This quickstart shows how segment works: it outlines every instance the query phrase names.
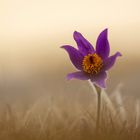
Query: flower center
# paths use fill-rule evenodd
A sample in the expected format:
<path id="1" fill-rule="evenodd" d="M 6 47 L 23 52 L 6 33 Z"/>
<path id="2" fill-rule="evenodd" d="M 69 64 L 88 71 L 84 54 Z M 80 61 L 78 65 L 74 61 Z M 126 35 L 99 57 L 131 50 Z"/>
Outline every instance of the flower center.
<path id="1" fill-rule="evenodd" d="M 103 65 L 103 62 L 100 56 L 99 56 L 95 53 L 93 54 L 89 54 L 84 57 L 82 64 L 83 68 L 83 72 L 84 71 L 87 73 L 91 74 L 95 74 L 99 73 Z"/>

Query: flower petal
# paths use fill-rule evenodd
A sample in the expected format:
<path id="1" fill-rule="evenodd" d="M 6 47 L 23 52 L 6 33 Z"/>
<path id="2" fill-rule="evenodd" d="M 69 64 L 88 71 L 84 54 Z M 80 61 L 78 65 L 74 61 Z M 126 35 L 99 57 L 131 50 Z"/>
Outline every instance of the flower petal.
<path id="1" fill-rule="evenodd" d="M 68 52 L 70 59 L 73 64 L 77 69 L 82 70 L 82 62 L 84 57 L 78 50 L 73 47 L 68 45 L 65 45 L 60 48 L 63 48 Z"/>
<path id="2" fill-rule="evenodd" d="M 76 42 L 80 52 L 84 54 L 82 55 L 87 55 L 87 54 L 95 52 L 93 47 L 88 40 L 85 39 L 82 35 L 82 34 L 76 31 L 75 31 L 73 35 L 74 39 Z"/>
<path id="3" fill-rule="evenodd" d="M 122 56 L 120 52 L 116 52 L 116 53 L 105 60 L 104 63 L 103 70 L 109 70 L 115 63 L 116 59 L 118 56 Z"/>
<path id="4" fill-rule="evenodd" d="M 106 83 L 107 73 L 106 72 L 102 72 L 97 75 L 93 75 L 95 76 L 91 78 L 91 81 L 98 86 L 102 88 L 106 88 Z"/>
<path id="5" fill-rule="evenodd" d="M 89 78 L 90 77 L 83 72 L 81 71 L 77 71 L 79 72 L 69 73 L 67 76 L 67 80 L 70 80 L 74 78 L 76 79 L 83 80 L 88 80 Z"/>
<path id="6" fill-rule="evenodd" d="M 109 43 L 107 38 L 108 30 L 106 29 L 102 31 L 98 37 L 96 44 L 96 51 L 98 55 L 102 57 L 102 59 L 104 59 L 108 57 L 110 52 L 110 48 Z"/>

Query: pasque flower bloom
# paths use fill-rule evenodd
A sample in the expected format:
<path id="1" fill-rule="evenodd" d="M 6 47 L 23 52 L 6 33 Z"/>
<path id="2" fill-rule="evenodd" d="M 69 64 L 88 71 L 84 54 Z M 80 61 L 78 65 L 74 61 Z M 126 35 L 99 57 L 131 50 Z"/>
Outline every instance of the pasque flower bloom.
<path id="1" fill-rule="evenodd" d="M 75 79 L 84 80 L 91 80 L 92 83 L 102 88 L 105 88 L 106 86 L 107 72 L 114 64 L 118 56 L 122 56 L 120 52 L 116 52 L 114 55 L 110 56 L 109 57 L 110 51 L 110 46 L 108 40 L 108 29 L 104 29 L 99 35 L 97 39 L 96 45 L 96 49 L 92 46 L 90 42 L 83 37 L 82 34 L 76 31 L 74 32 L 73 36 L 75 41 L 76 41 L 78 48 L 78 49 L 75 48 L 69 45 L 64 45 L 60 48 L 63 48 L 68 52 L 70 59 L 73 64 L 78 70 L 77 72 L 70 73 L 67 75 L 67 79 L 69 80 L 75 78 Z"/>

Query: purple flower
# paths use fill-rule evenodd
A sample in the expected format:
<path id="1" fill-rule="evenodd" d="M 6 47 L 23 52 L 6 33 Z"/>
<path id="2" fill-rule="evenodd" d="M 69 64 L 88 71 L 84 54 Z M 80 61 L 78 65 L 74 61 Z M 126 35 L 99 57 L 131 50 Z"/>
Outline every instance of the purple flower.
<path id="1" fill-rule="evenodd" d="M 107 76 L 107 72 L 114 64 L 118 56 L 122 56 L 120 52 L 116 52 L 114 55 L 110 56 L 109 55 L 110 51 L 110 47 L 107 36 L 108 32 L 107 28 L 100 33 L 100 34 L 97 39 L 96 45 L 96 49 L 91 45 L 89 41 L 84 38 L 80 32 L 75 31 L 73 35 L 75 41 L 76 41 L 78 48 L 79 49 L 76 49 L 73 47 L 69 45 L 65 45 L 60 48 L 63 48 L 68 52 L 70 59 L 73 64 L 78 70 L 77 72 L 71 73 L 67 75 L 67 79 L 69 80 L 73 78 L 75 78 L 81 80 L 89 80 L 98 86 L 102 88 L 104 88 L 106 87 L 106 83 L 105 83 Z"/>

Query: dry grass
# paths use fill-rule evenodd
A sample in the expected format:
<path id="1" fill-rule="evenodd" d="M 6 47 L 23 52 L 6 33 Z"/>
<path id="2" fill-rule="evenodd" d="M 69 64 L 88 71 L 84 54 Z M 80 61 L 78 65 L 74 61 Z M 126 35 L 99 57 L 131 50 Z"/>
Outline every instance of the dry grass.
<path id="1" fill-rule="evenodd" d="M 38 101 L 31 105 L 26 109 L 20 109 L 11 105 L 6 105 L 1 109 L 0 116 L 0 140 L 140 140 L 140 136 L 139 107 L 139 101 L 132 102 L 132 104 L 128 103 L 124 103 L 124 99 L 122 98 L 118 87 L 109 98 L 105 92 L 102 93 L 102 110 L 100 131 L 98 135 L 95 133 L 96 111 L 96 98 L 93 97 L 94 101 L 84 106 L 79 101 L 73 100 L 69 100 L 64 97 L 60 97 L 54 98 L 49 97 L 38 99 Z"/>

